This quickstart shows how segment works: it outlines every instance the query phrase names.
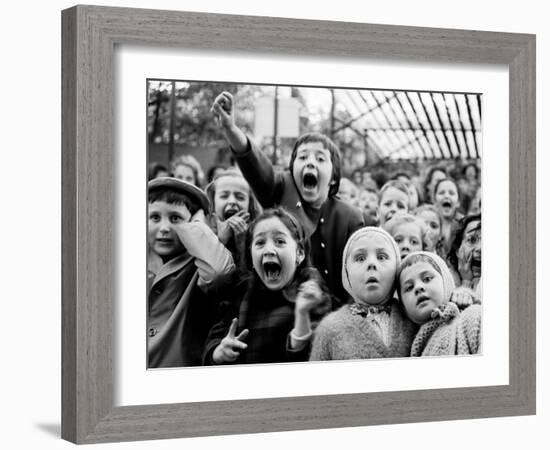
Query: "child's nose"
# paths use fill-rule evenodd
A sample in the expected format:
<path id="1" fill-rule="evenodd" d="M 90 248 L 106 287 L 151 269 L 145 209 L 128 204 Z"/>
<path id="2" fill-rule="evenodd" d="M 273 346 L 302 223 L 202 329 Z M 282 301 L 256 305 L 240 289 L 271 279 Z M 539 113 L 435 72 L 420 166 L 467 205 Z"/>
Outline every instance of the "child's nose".
<path id="1" fill-rule="evenodd" d="M 377 265 L 377 261 L 375 257 L 369 257 L 367 260 L 367 270 L 369 270 L 376 269 Z"/>

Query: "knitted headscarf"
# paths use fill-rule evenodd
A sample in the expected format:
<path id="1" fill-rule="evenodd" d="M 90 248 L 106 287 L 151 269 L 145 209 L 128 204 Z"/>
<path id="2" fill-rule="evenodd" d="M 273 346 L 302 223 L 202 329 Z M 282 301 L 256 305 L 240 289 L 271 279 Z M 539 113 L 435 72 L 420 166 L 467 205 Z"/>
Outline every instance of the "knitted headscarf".
<path id="1" fill-rule="evenodd" d="M 395 256 L 396 266 L 396 276 L 399 268 L 400 256 L 399 249 L 395 241 L 389 233 L 378 227 L 368 226 L 359 229 L 352 234 L 345 245 L 343 253 L 342 268 L 342 280 L 343 286 L 348 293 L 353 297 L 353 294 L 347 270 L 347 259 L 354 243 L 361 238 L 368 235 L 377 235 L 383 237 L 388 242 L 388 246 L 393 252 Z"/>
<path id="2" fill-rule="evenodd" d="M 450 299 L 455 286 L 454 280 L 448 266 L 443 259 L 436 254 L 431 252 L 420 251 L 416 252 L 413 252 L 406 256 L 402 262 L 401 260 L 401 267 L 399 273 L 399 277 L 401 276 L 401 272 L 408 266 L 411 259 L 415 259 L 421 256 L 421 257 L 429 260 L 438 269 L 436 269 L 441 275 L 443 280 L 444 296 L 444 303 L 447 303 Z M 398 290 L 398 296 L 401 301 L 401 293 L 399 288 Z"/>

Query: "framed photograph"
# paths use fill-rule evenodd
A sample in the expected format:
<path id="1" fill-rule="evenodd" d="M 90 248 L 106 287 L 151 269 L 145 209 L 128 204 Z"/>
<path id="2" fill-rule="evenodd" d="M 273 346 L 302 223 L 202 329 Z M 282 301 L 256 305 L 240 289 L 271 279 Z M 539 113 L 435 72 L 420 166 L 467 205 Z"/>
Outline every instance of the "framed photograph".
<path id="1" fill-rule="evenodd" d="M 63 305 L 62 436 L 71 442 L 86 443 L 263 432 L 516 415 L 535 414 L 535 37 L 531 35 L 85 6 L 63 10 Z M 421 355 L 436 356 L 417 346 L 424 324 L 407 307 L 407 285 L 414 281 L 402 270 L 398 291 L 411 341 L 398 350 L 384 332 L 372 336 L 394 350 L 375 354 L 353 353 L 349 343 L 328 352 L 322 337 L 332 316 L 345 309 L 353 317 L 394 313 L 360 307 L 351 263 L 322 255 L 328 245 L 332 256 L 355 251 L 344 244 L 356 229 L 368 224 L 388 235 L 397 262 L 415 250 L 452 254 L 452 238 L 429 233 L 430 213 L 422 220 L 421 203 L 430 203 L 445 232 L 460 212 L 470 218 L 482 212 L 483 230 L 479 216 L 462 230 L 472 246 L 468 277 L 459 263 L 447 272 L 457 285 L 466 280 L 473 294 L 464 301 L 480 303 L 479 340 L 467 344 L 470 357 L 455 349 L 440 358 L 409 358 L 411 346 Z M 182 274 L 201 291 L 226 300 L 242 279 L 241 266 L 253 277 L 241 294 L 261 286 L 246 300 L 215 303 L 215 311 L 202 316 L 190 304 L 181 305 L 185 289 L 175 294 L 180 301 L 167 313 L 158 306 L 163 279 Z M 271 206 L 286 205 L 298 220 L 279 221 L 287 232 L 297 223 L 293 241 L 296 266 L 287 272 L 284 254 L 275 251 L 272 259 L 258 252 L 261 225 L 273 220 Z M 284 297 L 292 297 L 289 310 L 255 308 L 254 297 L 270 298 L 285 276 Z M 338 207 L 358 216 L 357 226 L 346 235 L 334 228 L 322 235 Z M 314 281 L 318 310 L 308 309 L 308 326 L 300 333 L 303 293 Z M 310 239 L 313 272 L 303 267 L 299 239 L 302 234 Z M 303 151 L 325 139 L 315 162 L 300 164 Z M 294 194 L 266 188 L 285 176 L 294 184 Z M 182 212 L 187 236 L 164 225 Z M 315 203 L 324 181 L 323 163 L 329 164 L 324 204 Z M 417 226 L 421 243 L 395 230 Z M 268 172 L 257 172 L 250 155 L 259 155 Z M 386 206 L 381 198 L 402 195 L 405 201 Z M 183 192 L 185 202 L 179 203 L 165 190 Z M 440 169 L 440 180 L 430 184 L 428 173 Z M 233 284 L 217 286 L 220 272 Z M 180 333 L 184 322 L 191 333 Z M 384 284 L 373 276 L 368 283 Z"/>

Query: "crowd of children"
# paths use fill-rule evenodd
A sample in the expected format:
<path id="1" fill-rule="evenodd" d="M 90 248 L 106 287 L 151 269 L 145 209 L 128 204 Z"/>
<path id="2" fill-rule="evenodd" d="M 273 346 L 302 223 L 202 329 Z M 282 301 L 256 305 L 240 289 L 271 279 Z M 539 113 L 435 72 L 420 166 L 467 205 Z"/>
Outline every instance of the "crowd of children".
<path id="1" fill-rule="evenodd" d="M 147 331 L 149 368 L 246 363 L 262 363 L 441 355 L 474 354 L 481 351 L 481 214 L 479 170 L 475 164 L 464 165 L 459 179 L 445 167 L 433 166 L 421 181 L 420 174 L 398 171 L 380 186 L 368 172 L 353 172 L 351 179 L 341 178 L 341 155 L 337 146 L 324 134 L 307 133 L 296 140 L 287 170 L 278 170 L 234 122 L 234 97 L 223 91 L 211 108 L 236 160 L 236 168 L 217 167 L 209 172 L 207 186 L 199 163 L 190 156 L 179 157 L 170 168 L 150 166 L 148 221 L 149 275 Z"/>

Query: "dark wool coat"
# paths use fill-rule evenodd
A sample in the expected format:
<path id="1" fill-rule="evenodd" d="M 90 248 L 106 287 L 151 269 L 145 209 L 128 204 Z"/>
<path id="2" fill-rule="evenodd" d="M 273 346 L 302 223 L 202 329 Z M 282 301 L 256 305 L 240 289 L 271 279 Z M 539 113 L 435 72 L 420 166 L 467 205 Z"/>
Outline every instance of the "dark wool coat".
<path id="1" fill-rule="evenodd" d="M 208 331 L 213 323 L 214 309 L 213 304 L 204 294 L 198 286 L 199 277 L 193 258 L 187 254 L 175 258 L 164 265 L 156 276 L 150 271 L 149 276 L 147 332 L 148 340 L 148 368 L 192 366 L 200 365 L 203 347 Z"/>
<path id="2" fill-rule="evenodd" d="M 209 332 L 203 356 L 203 363 L 207 365 L 214 364 L 212 356 L 215 349 L 227 334 L 233 319 L 238 318 L 237 335 L 246 328 L 250 332 L 244 341 L 248 346 L 234 363 L 244 364 L 307 361 L 311 347 L 309 343 L 298 351 L 290 349 L 289 334 L 294 327 L 296 290 L 300 283 L 309 279 L 315 279 L 322 283 L 320 276 L 315 269 L 305 268 L 296 277 L 295 282 L 285 295 L 280 291 L 272 291 L 267 289 L 257 277 L 244 279 L 241 273 L 237 271 L 217 279 L 209 295 L 216 295 L 219 306 L 216 323 Z M 320 286 L 324 293 L 324 299 L 310 314 L 313 329 L 322 317 L 330 310 L 330 299 L 325 286 Z"/>
<path id="3" fill-rule="evenodd" d="M 296 217 L 303 227 L 311 243 L 311 258 L 313 266 L 319 270 L 334 297 L 333 302 L 333 309 L 337 309 L 343 303 L 347 303 L 348 295 L 342 286 L 341 273 L 343 249 L 350 235 L 357 229 L 365 225 L 361 210 L 333 197 L 329 197 L 319 209 L 312 208 L 303 201 L 289 170 L 281 171 L 275 171 L 267 156 L 260 151 L 248 139 L 249 147 L 245 152 L 240 154 L 234 153 L 237 163 L 254 192 L 262 207 L 267 208 L 278 206 L 283 206 Z"/>

